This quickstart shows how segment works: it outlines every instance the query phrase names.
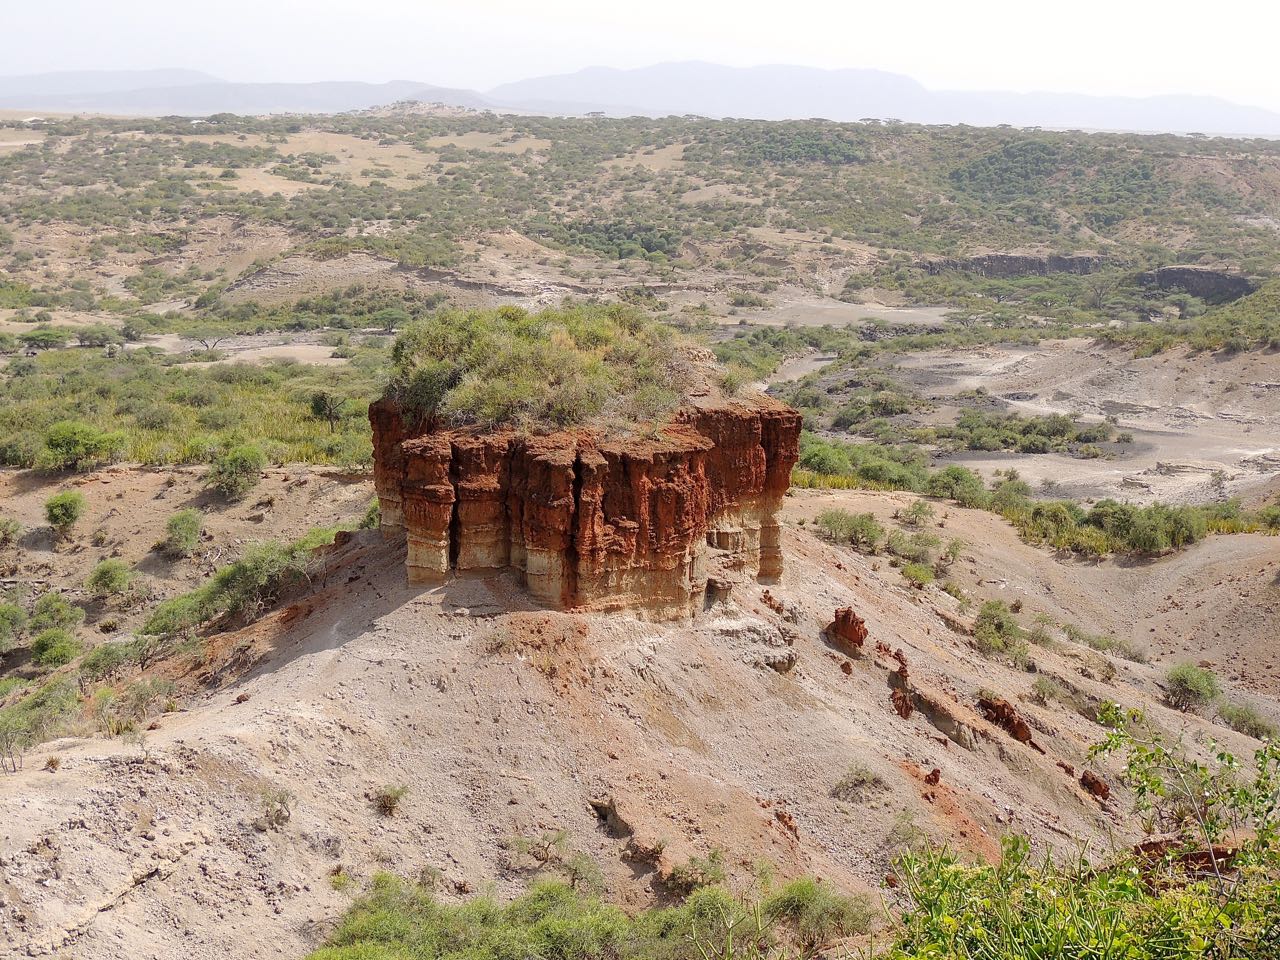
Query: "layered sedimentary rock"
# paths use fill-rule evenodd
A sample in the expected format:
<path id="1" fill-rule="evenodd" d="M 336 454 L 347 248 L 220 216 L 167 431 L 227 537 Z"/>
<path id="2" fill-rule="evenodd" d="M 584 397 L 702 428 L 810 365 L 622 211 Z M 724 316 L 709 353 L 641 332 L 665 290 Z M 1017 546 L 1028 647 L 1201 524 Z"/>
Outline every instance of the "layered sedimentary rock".
<path id="1" fill-rule="evenodd" d="M 549 606 L 600 609 L 632 608 L 656 616 L 686 616 L 702 608 L 708 579 L 777 578 L 782 569 L 777 512 L 798 455 L 799 414 L 766 396 L 706 407 L 684 407 L 654 437 L 612 437 L 590 429 L 535 435 L 508 430 L 444 429 L 419 434 L 408 426 L 393 403 L 379 400 L 370 409 L 375 451 L 375 479 L 384 530 L 406 532 L 408 576 L 418 582 L 436 581 L 455 571 L 517 569 L 532 596 Z"/>
<path id="2" fill-rule="evenodd" d="M 1258 285 L 1248 277 L 1239 274 L 1197 266 L 1167 266 L 1141 274 L 1138 278 L 1142 283 L 1162 289 L 1179 289 L 1207 301 L 1216 303 L 1233 301 L 1254 292 Z"/>

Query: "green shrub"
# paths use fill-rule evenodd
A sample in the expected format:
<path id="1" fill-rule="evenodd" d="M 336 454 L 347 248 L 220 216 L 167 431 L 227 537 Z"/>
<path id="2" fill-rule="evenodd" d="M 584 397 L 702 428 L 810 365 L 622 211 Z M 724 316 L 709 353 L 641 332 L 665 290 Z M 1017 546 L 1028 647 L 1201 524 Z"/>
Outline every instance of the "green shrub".
<path id="1" fill-rule="evenodd" d="M 68 602 L 61 594 L 49 592 L 39 597 L 33 607 L 28 629 L 34 633 L 54 628 L 73 630 L 83 622 L 85 613 L 83 609 Z"/>
<path id="2" fill-rule="evenodd" d="M 31 646 L 32 658 L 42 666 L 49 668 L 65 665 L 75 659 L 80 653 L 82 648 L 71 632 L 66 629 L 54 627 L 42 631 L 34 637 Z"/>
<path id="3" fill-rule="evenodd" d="M 974 633 L 975 645 L 979 651 L 988 656 L 1008 656 L 1016 662 L 1022 662 L 1026 657 L 1026 642 L 1025 633 L 1009 606 L 1004 601 L 992 600 L 983 604 L 975 621 Z"/>
<path id="4" fill-rule="evenodd" d="M 792 881 L 764 900 L 761 913 L 770 921 L 781 926 L 782 939 L 798 948 L 796 955 L 802 957 L 815 957 L 823 955 L 827 946 L 840 939 L 867 932 L 873 915 L 867 900 L 861 898 L 841 895 L 826 884 L 809 877 L 802 877 Z"/>
<path id="5" fill-rule="evenodd" d="M 884 536 L 884 529 L 871 513 L 854 514 L 842 509 L 831 508 L 820 511 L 814 522 L 829 538 L 838 543 L 847 543 L 864 553 L 875 553 Z"/>
<path id="6" fill-rule="evenodd" d="M 82 660 L 79 669 L 82 679 L 91 682 L 97 682 L 108 679 L 121 671 L 132 659 L 129 647 L 125 642 L 108 642 L 94 647 Z"/>
<path id="7" fill-rule="evenodd" d="M 1253 875 L 1221 898 L 1212 882 L 1176 875 L 1164 883 L 1140 882 L 1139 871 L 1153 868 L 1127 862 L 1101 868 L 1084 863 L 1059 866 L 1050 858 L 1033 861 L 1027 840 L 1011 836 L 1004 841 L 1004 856 L 998 864 L 969 864 L 947 849 L 908 852 L 897 863 L 897 877 L 910 902 L 893 948 L 883 955 L 886 960 L 917 960 L 922 957 L 955 960 L 1045 960 L 1052 958 L 1123 958 L 1127 960 L 1191 960 L 1204 957 L 1255 959 L 1274 956 L 1270 945 L 1280 916 L 1272 880 Z"/>
<path id="8" fill-rule="evenodd" d="M 171 516 L 166 523 L 166 535 L 163 544 L 163 551 L 170 556 L 183 558 L 188 557 L 197 549 L 203 530 L 203 517 L 199 510 L 189 508 L 180 511 Z"/>
<path id="9" fill-rule="evenodd" d="M 312 551 L 317 547 L 333 541 L 337 528 L 320 528 L 289 545 L 269 541 L 249 546 L 241 559 L 219 569 L 212 578 L 195 590 L 161 603 L 144 622 L 139 632 L 144 635 L 167 636 L 188 632 L 221 615 L 235 613 L 251 619 L 265 605 L 273 601 L 284 589 L 305 579 L 312 562 Z"/>
<path id="10" fill-rule="evenodd" d="M 916 563 L 907 563 L 901 569 L 902 576 L 916 588 L 921 588 L 933 582 L 935 578 L 933 570 L 927 565 Z"/>
<path id="11" fill-rule="evenodd" d="M 82 517 L 86 507 L 84 495 L 77 491 L 67 491 L 50 497 L 45 503 L 45 515 L 48 522 L 60 535 L 65 535 L 76 522 Z"/>
<path id="12" fill-rule="evenodd" d="M 0 653 L 8 651 L 12 646 L 17 637 L 21 635 L 27 626 L 27 615 L 21 606 L 8 602 L 0 602 Z"/>
<path id="13" fill-rule="evenodd" d="M 132 572 L 124 562 L 113 558 L 103 560 L 94 567 L 86 581 L 86 588 L 96 597 L 118 596 L 127 590 L 132 579 Z"/>
<path id="14" fill-rule="evenodd" d="M 1184 711 L 1190 711 L 1209 705 L 1221 695 L 1221 688 L 1216 676 L 1209 670 L 1190 664 L 1181 664 L 1170 669 L 1166 676 L 1166 700 L 1173 708 Z"/>
<path id="15" fill-rule="evenodd" d="M 126 439 L 123 433 L 102 431 L 88 424 L 78 421 L 65 420 L 54 424 L 46 432 L 44 439 L 45 451 L 40 460 L 41 465 L 53 469 L 85 469 L 118 457 L 125 446 Z"/>
<path id="16" fill-rule="evenodd" d="M 923 565 L 931 563 L 935 552 L 941 545 L 941 539 L 935 535 L 921 531 L 908 535 L 899 530 L 892 530 L 888 536 L 885 546 L 886 551 L 892 555 L 908 562 Z"/>
<path id="17" fill-rule="evenodd" d="M 841 778 L 831 789 L 830 794 L 833 798 L 849 802 L 858 802 L 864 800 L 871 792 L 883 789 L 886 784 L 881 776 L 869 768 L 861 764 L 852 764 Z"/>
<path id="18" fill-rule="evenodd" d="M 642 392 L 665 396 L 672 406 L 680 397 L 672 391 L 674 354 L 671 330 L 629 306 L 572 306 L 531 315 L 515 306 L 467 313 L 444 311 L 406 327 L 393 348 L 394 371 L 388 391 L 413 417 L 426 422 L 477 423 L 489 426 L 508 425 L 525 428 L 562 427 L 585 423 L 615 411 L 622 414 Z"/>
<path id="19" fill-rule="evenodd" d="M 724 883 L 726 876 L 723 850 L 714 847 L 706 857 L 692 856 L 687 861 L 673 865 L 666 879 L 668 886 L 675 892 L 686 895 L 703 888 L 714 886 Z"/>
<path id="20" fill-rule="evenodd" d="M 924 501 L 916 500 L 906 510 L 901 513 L 900 521 L 910 526 L 922 526 L 934 518 L 935 512 L 932 506 Z"/>
<path id="21" fill-rule="evenodd" d="M 930 496 L 953 500 L 964 507 L 983 508 L 990 504 L 991 495 L 987 490 L 980 476 L 968 469 L 957 465 L 950 465 L 931 476 L 926 488 Z"/>
<path id="22" fill-rule="evenodd" d="M 1112 635 L 1091 634 L 1073 624 L 1063 624 L 1063 629 L 1069 639 L 1075 642 L 1084 644 L 1097 651 L 1115 654 L 1132 662 L 1145 663 L 1148 658 L 1146 651 L 1128 640 Z"/>
<path id="23" fill-rule="evenodd" d="M 227 499 L 234 500 L 242 498 L 259 482 L 261 474 L 267 464 L 266 456 L 258 447 L 251 445 L 241 445 L 231 449 L 215 460 L 206 477 L 205 483 Z"/>
<path id="24" fill-rule="evenodd" d="M 11 546 L 17 542 L 21 536 L 22 532 L 22 526 L 18 521 L 7 517 L 0 517 L 0 549 Z"/>
<path id="25" fill-rule="evenodd" d="M 1218 705 L 1217 710 L 1219 717 L 1235 731 L 1259 739 L 1275 740 L 1277 736 L 1277 728 L 1275 724 L 1263 717 L 1256 707 L 1247 703 L 1223 702 Z"/>
<path id="26" fill-rule="evenodd" d="M 413 884 L 385 873 L 373 877 L 369 892 L 353 905 L 323 948 L 311 954 L 307 960 L 398 960 L 403 957 L 536 958 L 543 960 L 687 960 L 697 957 L 754 960 L 776 957 L 817 957 L 842 939 L 868 931 L 872 915 L 867 899 L 840 895 L 832 886 L 807 877 L 793 881 L 767 896 L 738 897 L 716 886 L 699 888 L 677 905 L 626 913 L 567 883 L 540 880 L 513 902 L 502 904 L 489 894 L 456 904 L 437 902 L 429 878 Z"/>

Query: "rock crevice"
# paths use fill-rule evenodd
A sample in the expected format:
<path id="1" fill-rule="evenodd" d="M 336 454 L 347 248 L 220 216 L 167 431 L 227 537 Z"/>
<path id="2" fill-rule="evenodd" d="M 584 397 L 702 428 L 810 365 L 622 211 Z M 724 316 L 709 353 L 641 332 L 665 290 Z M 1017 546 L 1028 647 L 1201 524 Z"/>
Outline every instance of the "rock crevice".
<path id="1" fill-rule="evenodd" d="M 536 435 L 509 430 L 483 431 L 473 428 L 414 431 L 391 401 L 378 401 L 370 407 L 375 453 L 375 481 L 385 531 L 405 531 L 409 578 L 417 582 L 435 582 L 459 571 L 516 569 L 536 600 L 557 608 L 630 609 L 662 618 L 691 615 L 702 607 L 708 579 L 776 579 L 782 568 L 777 512 L 798 455 L 800 417 L 795 411 L 765 396 L 706 407 L 684 407 L 653 436 L 614 437 L 587 429 Z"/>

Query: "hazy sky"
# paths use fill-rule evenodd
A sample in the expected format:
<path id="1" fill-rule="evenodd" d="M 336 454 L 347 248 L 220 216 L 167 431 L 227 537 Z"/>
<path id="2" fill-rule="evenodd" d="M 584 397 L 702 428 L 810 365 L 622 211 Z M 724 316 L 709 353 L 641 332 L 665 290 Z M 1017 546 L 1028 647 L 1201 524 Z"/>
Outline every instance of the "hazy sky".
<path id="1" fill-rule="evenodd" d="M 1274 66 L 1280 7 L 1268 0 L 1219 0 L 1213 3 L 1088 0 L 1048 4 L 1021 0 L 878 0 L 870 4 L 849 0 L 496 0 L 210 0 L 0 0 L 0 28 L 6 40 L 0 74 L 17 74 L 69 69 L 191 67 L 236 80 L 403 79 L 482 89 L 509 80 L 600 64 L 629 67 L 683 58 L 739 65 L 789 63 L 826 67 L 871 67 L 908 74 L 934 89 L 1048 90 L 1112 94 L 1203 93 L 1280 110 L 1280 71 Z"/>

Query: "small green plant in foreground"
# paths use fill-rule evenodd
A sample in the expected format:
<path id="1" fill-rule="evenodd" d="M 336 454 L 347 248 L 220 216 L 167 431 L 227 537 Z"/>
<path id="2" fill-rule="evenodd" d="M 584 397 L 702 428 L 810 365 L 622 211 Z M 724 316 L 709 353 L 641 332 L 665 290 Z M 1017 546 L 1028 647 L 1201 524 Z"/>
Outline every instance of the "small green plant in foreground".
<path id="1" fill-rule="evenodd" d="M 1026 659 L 1027 653 L 1026 635 L 1008 604 L 1002 601 L 992 600 L 983 604 L 975 621 L 974 642 L 979 651 L 988 656 L 1006 656 L 1018 663 Z"/>
<path id="2" fill-rule="evenodd" d="M 72 630 L 84 622 L 85 614 L 83 609 L 72 604 L 58 593 L 49 592 L 40 596 L 34 604 L 28 626 L 30 632 L 35 633 L 52 628 Z"/>
<path id="3" fill-rule="evenodd" d="M 918 563 L 907 563 L 901 569 L 902 576 L 913 586 L 919 589 L 933 582 L 935 578 L 935 574 L 929 566 Z"/>
<path id="4" fill-rule="evenodd" d="M 523 896 L 505 905 L 486 895 L 456 905 L 437 901 L 429 883 L 412 883 L 384 873 L 374 876 L 369 893 L 354 904 L 325 947 L 311 954 L 308 960 L 407 960 L 418 957 L 563 960 L 712 960 L 812 959 L 840 939 L 868 931 L 873 915 L 865 898 L 841 895 L 829 885 L 806 877 L 758 897 L 738 897 L 718 886 L 699 888 L 677 906 L 645 910 L 632 915 L 561 882 L 539 881 Z"/>
<path id="5" fill-rule="evenodd" d="M 53 627 L 40 632 L 32 641 L 31 649 L 34 660 L 43 667 L 52 668 L 64 665 L 75 659 L 80 653 L 82 648 L 70 631 L 62 628 Z"/>

